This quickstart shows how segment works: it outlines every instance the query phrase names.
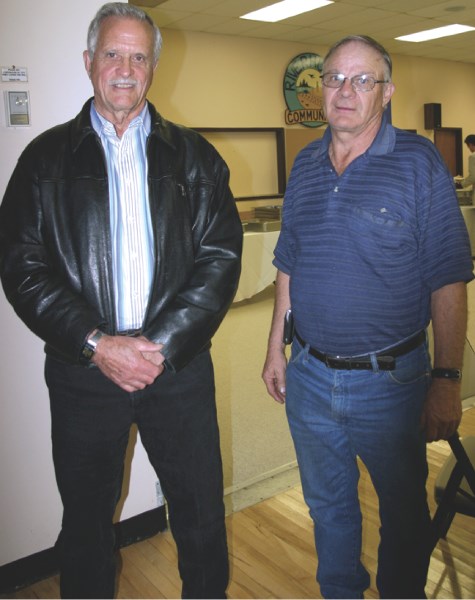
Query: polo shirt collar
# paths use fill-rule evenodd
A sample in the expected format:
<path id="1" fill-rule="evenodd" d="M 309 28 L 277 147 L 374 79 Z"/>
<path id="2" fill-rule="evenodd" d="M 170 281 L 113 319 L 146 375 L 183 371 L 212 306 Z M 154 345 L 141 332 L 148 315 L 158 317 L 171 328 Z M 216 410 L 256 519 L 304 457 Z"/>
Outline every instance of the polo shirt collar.
<path id="1" fill-rule="evenodd" d="M 383 112 L 381 125 L 377 134 L 371 145 L 365 153 L 371 156 L 376 156 L 388 154 L 394 150 L 396 139 L 396 133 L 394 128 L 389 121 L 388 111 L 387 110 Z M 332 138 L 331 128 L 328 126 L 315 153 L 315 158 L 322 158 L 328 155 L 329 146 Z"/>

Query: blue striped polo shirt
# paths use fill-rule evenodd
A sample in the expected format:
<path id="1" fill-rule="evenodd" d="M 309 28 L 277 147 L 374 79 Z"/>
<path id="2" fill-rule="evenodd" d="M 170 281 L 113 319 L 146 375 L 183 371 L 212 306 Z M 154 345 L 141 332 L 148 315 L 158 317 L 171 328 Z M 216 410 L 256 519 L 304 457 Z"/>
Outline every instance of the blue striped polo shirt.
<path id="1" fill-rule="evenodd" d="M 297 332 L 313 347 L 333 355 L 355 355 L 376 351 L 397 343 L 427 326 L 430 320 L 430 298 L 433 291 L 445 285 L 473 279 L 469 238 L 457 200 L 452 178 L 434 144 L 421 136 L 395 128 L 384 120 L 379 132 L 369 149 L 350 164 L 341 175 L 337 174 L 327 154 L 332 132 L 329 127 L 322 138 L 311 143 L 298 154 L 290 176 L 284 201 L 282 229 L 275 251 L 274 266 L 290 276 L 290 296 Z"/>

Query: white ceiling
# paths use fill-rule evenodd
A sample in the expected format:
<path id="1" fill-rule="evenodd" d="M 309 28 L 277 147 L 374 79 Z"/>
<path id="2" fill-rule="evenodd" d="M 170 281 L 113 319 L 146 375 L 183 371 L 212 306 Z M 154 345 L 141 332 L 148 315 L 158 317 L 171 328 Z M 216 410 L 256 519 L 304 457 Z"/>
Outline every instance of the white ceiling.
<path id="1" fill-rule="evenodd" d="M 146 9 L 160 27 L 203 32 L 289 41 L 327 46 L 348 34 L 363 34 L 373 36 L 391 53 L 465 62 L 475 64 L 475 31 L 421 43 L 396 41 L 395 37 L 454 23 L 475 26 L 475 0 L 452 0 L 441 2 L 434 0 L 335 0 L 334 4 L 276 23 L 263 23 L 240 19 L 240 15 L 271 4 L 274 0 L 128 0 Z"/>

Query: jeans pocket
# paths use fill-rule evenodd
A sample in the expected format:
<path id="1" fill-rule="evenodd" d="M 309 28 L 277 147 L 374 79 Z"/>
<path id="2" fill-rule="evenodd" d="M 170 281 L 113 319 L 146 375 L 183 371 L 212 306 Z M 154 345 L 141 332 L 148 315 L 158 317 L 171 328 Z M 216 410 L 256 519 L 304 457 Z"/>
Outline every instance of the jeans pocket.
<path id="1" fill-rule="evenodd" d="M 428 351 L 425 344 L 404 356 L 396 358 L 396 368 L 392 371 L 387 372 L 389 377 L 395 384 L 402 385 L 411 384 L 425 378 L 429 381 L 430 371 L 430 361 Z"/>

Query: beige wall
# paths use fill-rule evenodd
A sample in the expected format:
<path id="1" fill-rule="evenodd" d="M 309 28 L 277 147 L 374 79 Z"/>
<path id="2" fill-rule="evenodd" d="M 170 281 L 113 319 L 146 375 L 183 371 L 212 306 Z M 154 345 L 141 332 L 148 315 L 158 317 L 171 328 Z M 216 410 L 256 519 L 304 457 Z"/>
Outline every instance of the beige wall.
<path id="1" fill-rule="evenodd" d="M 423 104 L 428 103 L 439 103 L 442 107 L 442 127 L 463 127 L 463 137 L 475 131 L 475 115 L 473 110 L 475 95 L 475 65 L 444 61 L 438 61 L 421 58 L 413 58 L 406 56 L 394 56 L 393 80 L 396 86 L 396 90 L 393 101 L 393 121 L 395 125 L 404 128 L 416 128 L 420 134 L 432 137 L 430 133 L 424 130 L 424 111 Z"/>
<path id="2" fill-rule="evenodd" d="M 313 52 L 324 55 L 327 49 L 323 46 L 201 33 L 163 29 L 164 46 L 157 73 L 149 97 L 165 117 L 189 126 L 204 127 L 285 127 L 284 115 L 283 78 L 287 65 L 293 57 L 302 52 Z M 475 99 L 475 65 L 439 60 L 393 55 L 393 79 L 397 88 L 392 103 L 393 124 L 404 129 L 416 129 L 421 134 L 431 138 L 431 132 L 424 130 L 424 103 L 440 103 L 442 107 L 442 125 L 448 127 L 463 127 L 463 136 L 475 132 L 475 117 L 473 107 Z M 464 146 L 464 167 L 467 163 L 469 153 Z M 301 126 L 294 126 L 300 129 L 308 129 Z"/>

